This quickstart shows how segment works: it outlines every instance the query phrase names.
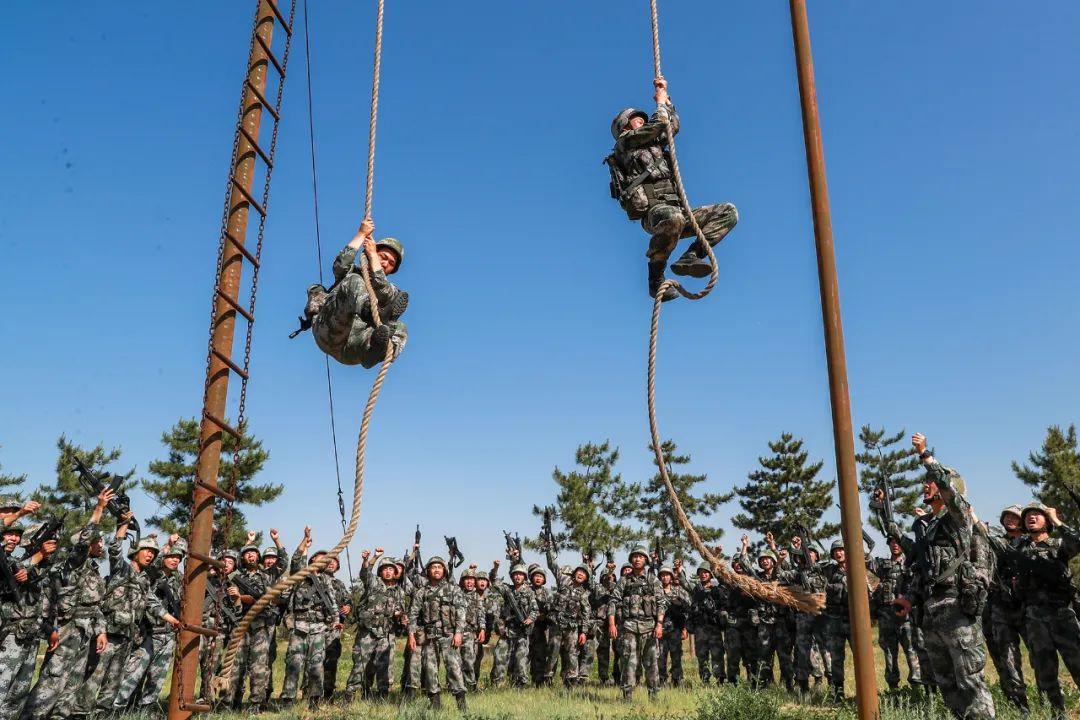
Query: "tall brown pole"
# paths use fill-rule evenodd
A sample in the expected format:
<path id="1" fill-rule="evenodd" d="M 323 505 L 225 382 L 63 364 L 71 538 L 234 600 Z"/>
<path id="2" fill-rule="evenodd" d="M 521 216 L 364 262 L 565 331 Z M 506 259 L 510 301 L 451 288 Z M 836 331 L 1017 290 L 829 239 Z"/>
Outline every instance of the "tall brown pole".
<path id="1" fill-rule="evenodd" d="M 244 194 L 252 191 L 257 152 L 249 138 L 258 140 L 263 108 L 258 96 L 265 96 L 269 60 L 263 47 L 270 47 L 275 23 L 275 16 L 269 0 L 258 0 L 259 8 L 254 32 L 263 42 L 253 42 L 248 62 L 240 124 L 246 134 L 239 132 L 232 162 L 226 233 L 231 239 L 223 238 L 222 263 L 218 274 L 211 331 L 211 353 L 208 367 L 200 432 L 200 451 L 197 462 L 188 558 L 185 571 L 182 621 L 185 627 L 178 635 L 178 659 L 173 673 L 168 714 L 169 720 L 187 720 L 193 712 L 209 709 L 194 701 L 199 669 L 199 634 L 185 628 L 200 627 L 209 565 L 203 558 L 209 555 L 212 541 L 215 495 L 207 486 L 216 489 L 222 448 L 222 426 L 209 418 L 225 419 L 230 369 L 220 356 L 231 357 L 237 310 L 224 298 L 238 299 L 245 256 L 237 247 L 245 242 L 249 215 L 249 202 Z"/>
<path id="2" fill-rule="evenodd" d="M 831 403 L 836 464 L 838 470 L 842 531 L 847 559 L 850 614 L 858 712 L 860 720 L 876 720 L 879 716 L 868 594 L 862 590 L 867 584 L 849 392 L 835 255 L 821 131 L 816 94 L 813 64 L 805 0 L 789 0 L 799 85 L 816 246 Z"/>

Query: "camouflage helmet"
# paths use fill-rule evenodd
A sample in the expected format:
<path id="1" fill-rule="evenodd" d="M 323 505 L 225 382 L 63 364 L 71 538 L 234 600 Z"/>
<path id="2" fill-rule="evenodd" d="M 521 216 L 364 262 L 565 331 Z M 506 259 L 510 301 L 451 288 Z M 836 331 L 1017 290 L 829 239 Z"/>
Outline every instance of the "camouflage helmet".
<path id="1" fill-rule="evenodd" d="M 220 560 L 231 559 L 234 561 L 234 564 L 239 564 L 239 553 L 231 548 L 223 550 L 220 554 Z"/>
<path id="2" fill-rule="evenodd" d="M 966 482 L 960 473 L 953 468 L 943 466 L 940 468 L 946 472 L 950 479 L 950 484 L 956 493 L 962 496 L 966 496 Z M 927 468 L 927 475 L 930 476 L 933 471 L 931 468 Z M 932 481 L 933 477 L 927 477 L 926 481 Z"/>
<path id="3" fill-rule="evenodd" d="M 0 512 L 7 511 L 14 509 L 22 509 L 23 504 L 17 496 L 13 495 L 0 495 Z"/>
<path id="4" fill-rule="evenodd" d="M 586 581 L 591 578 L 592 574 L 591 570 L 586 563 L 582 563 L 574 568 L 572 575 L 576 575 L 577 571 L 583 571 L 586 576 Z"/>
<path id="5" fill-rule="evenodd" d="M 511 577 L 515 574 L 521 574 L 528 577 L 528 572 L 526 566 L 520 562 L 513 565 L 510 570 L 509 574 Z"/>
<path id="6" fill-rule="evenodd" d="M 89 535 L 88 545 L 93 543 L 101 538 L 100 528 L 96 524 L 93 525 Z M 70 536 L 69 541 L 72 546 L 78 546 L 80 542 L 80 537 L 83 531 L 79 531 Z"/>
<path id="7" fill-rule="evenodd" d="M 168 552 L 165 553 L 164 557 L 175 556 L 184 557 L 188 551 L 188 546 L 187 541 L 180 537 L 176 542 L 170 545 Z"/>
<path id="8" fill-rule="evenodd" d="M 771 549 L 767 549 L 758 555 L 757 560 L 759 566 L 762 560 L 767 558 L 773 561 L 774 565 L 778 563 L 778 558 L 775 552 L 774 553 Z"/>
<path id="9" fill-rule="evenodd" d="M 674 570 L 669 566 L 665 565 L 661 567 L 657 573 L 658 577 L 666 573 L 670 575 L 674 578 Z"/>
<path id="10" fill-rule="evenodd" d="M 999 517 L 999 522 L 1004 523 L 1004 518 L 1006 514 L 1013 514 L 1022 519 L 1023 509 L 1018 505 L 1010 505 L 1002 510 Z"/>
<path id="11" fill-rule="evenodd" d="M 431 556 L 427 561 L 424 566 L 426 572 L 432 566 L 436 564 L 443 565 L 444 571 L 447 569 L 447 565 L 445 561 L 442 557 L 438 556 Z"/>
<path id="12" fill-rule="evenodd" d="M 711 566 L 703 563 L 704 564 L 699 565 L 695 571 L 695 575 L 699 576 L 703 573 L 708 573 L 711 575 L 713 571 Z"/>
<path id="13" fill-rule="evenodd" d="M 399 270 L 403 264 L 405 251 L 401 242 L 394 237 L 387 237 L 376 242 L 376 249 L 385 248 L 394 253 L 397 257 L 398 261 L 393 272 L 395 273 Z"/>
<path id="14" fill-rule="evenodd" d="M 540 574 L 546 583 L 547 578 L 547 574 L 545 569 L 538 564 L 535 563 L 529 566 L 529 575 L 530 581 L 535 575 Z"/>
<path id="15" fill-rule="evenodd" d="M 465 579 L 472 579 L 475 581 L 477 578 L 477 571 L 471 568 L 469 568 L 462 572 L 459 578 L 459 585 L 464 583 Z"/>
<path id="16" fill-rule="evenodd" d="M 629 563 L 625 563 L 620 567 L 619 574 L 621 575 L 628 571 L 632 571 L 633 567 Z"/>
<path id="17" fill-rule="evenodd" d="M 3 527 L 1 534 L 17 534 L 22 535 L 27 531 L 21 523 L 14 522 Z"/>
<path id="18" fill-rule="evenodd" d="M 140 551 L 148 549 L 154 551 L 155 557 L 160 551 L 156 541 L 153 537 L 147 537 L 142 539 L 129 551 L 128 556 L 129 559 L 133 559 Z"/>
<path id="19" fill-rule="evenodd" d="M 259 547 L 253 544 L 249 544 L 244 546 L 240 549 L 239 554 L 242 557 L 246 553 L 250 551 L 254 551 L 261 559 L 261 553 Z"/>
<path id="20" fill-rule="evenodd" d="M 1026 521 L 1026 515 L 1037 512 L 1043 514 L 1049 523 L 1049 517 L 1046 505 L 1040 502 L 1032 502 L 1022 508 L 1021 516 L 1022 522 Z"/>
<path id="21" fill-rule="evenodd" d="M 393 557 L 387 556 L 383 556 L 377 561 L 375 569 L 376 574 L 379 574 L 384 567 L 396 567 L 398 563 Z"/>
<path id="22" fill-rule="evenodd" d="M 269 546 L 264 550 L 262 551 L 261 556 L 264 559 L 270 557 L 279 558 L 280 556 L 279 552 L 276 546 Z"/>
<path id="23" fill-rule="evenodd" d="M 625 108 L 618 113 L 614 118 L 611 125 L 611 131 L 613 138 L 618 139 L 626 126 L 633 117 L 637 116 L 641 117 L 647 122 L 649 118 L 648 114 L 644 111 L 636 108 Z"/>
<path id="24" fill-rule="evenodd" d="M 830 558 L 836 550 L 845 550 L 844 540 L 841 538 L 833 541 L 830 546 L 829 550 Z"/>
<path id="25" fill-rule="evenodd" d="M 637 545 L 632 548 L 629 554 L 628 558 L 632 559 L 634 555 L 642 555 L 648 560 L 650 556 L 648 549 L 641 545 Z"/>

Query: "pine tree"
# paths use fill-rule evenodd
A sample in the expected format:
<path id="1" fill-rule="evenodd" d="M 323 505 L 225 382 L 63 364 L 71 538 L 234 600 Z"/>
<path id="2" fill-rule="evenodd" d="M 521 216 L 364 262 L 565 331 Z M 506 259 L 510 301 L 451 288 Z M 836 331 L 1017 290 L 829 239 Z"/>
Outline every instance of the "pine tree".
<path id="1" fill-rule="evenodd" d="M 1075 425 L 1071 424 L 1066 430 L 1054 424 L 1048 428 L 1046 437 L 1040 450 L 1030 453 L 1028 459 L 1030 465 L 1013 462 L 1012 469 L 1015 475 L 1027 485 L 1034 488 L 1034 494 L 1041 502 L 1061 510 L 1064 517 L 1080 517 L 1080 509 L 1064 488 L 1067 487 L 1080 494 L 1080 453 Z"/>
<path id="2" fill-rule="evenodd" d="M 125 491 L 130 490 L 135 483 L 131 479 L 135 472 L 135 468 L 119 473 L 112 465 L 121 459 L 122 451 L 118 446 L 107 450 L 102 443 L 88 450 L 70 441 L 62 434 L 57 441 L 58 456 L 56 466 L 57 479 L 54 484 L 40 486 L 31 497 L 43 504 L 43 513 L 63 515 L 66 531 L 74 532 L 86 524 L 96 504 L 96 497 L 90 494 L 80 483 L 78 474 L 74 468 L 74 457 L 76 453 L 92 473 L 100 477 L 106 474 L 114 474 L 124 478 L 120 488 Z M 107 512 L 102 519 L 101 526 L 103 531 L 108 532 L 115 528 L 115 519 Z"/>
<path id="3" fill-rule="evenodd" d="M 699 497 L 693 494 L 694 488 L 707 480 L 707 474 L 697 475 L 677 472 L 677 468 L 692 462 L 689 454 L 677 454 L 677 445 L 671 440 L 662 442 L 661 449 L 671 482 L 686 514 L 690 518 L 702 539 L 708 546 L 716 543 L 723 535 L 723 528 L 707 525 L 694 518 L 710 517 L 720 506 L 732 500 L 733 493 L 702 493 Z M 694 552 L 669 500 L 666 488 L 659 470 L 645 485 L 644 492 L 636 514 L 647 537 L 652 541 L 659 539 L 668 558 L 689 558 Z M 657 465 L 653 445 L 648 447 L 653 456 L 653 464 Z"/>
<path id="4" fill-rule="evenodd" d="M 145 479 L 141 481 L 142 489 L 158 503 L 160 511 L 147 519 L 148 524 L 168 534 L 178 533 L 186 538 L 190 524 L 196 464 L 199 450 L 199 424 L 196 419 L 181 419 L 162 435 L 162 442 L 167 451 L 167 458 L 150 462 L 149 473 L 159 479 Z M 222 452 L 218 481 L 224 489 L 235 495 L 237 499 L 230 511 L 224 507 L 215 522 L 214 547 L 238 547 L 243 544 L 247 530 L 246 517 L 240 506 L 261 506 L 274 500 L 283 492 L 283 484 L 254 484 L 253 479 L 263 467 L 269 455 L 260 441 L 247 433 L 246 422 L 238 427 L 242 437 L 240 454 L 233 456 L 239 442 L 230 434 L 222 433 Z M 222 538 L 226 527 L 228 538 Z"/>
<path id="5" fill-rule="evenodd" d="M 919 459 L 903 441 L 906 437 L 906 430 L 902 429 L 896 434 L 887 436 L 883 428 L 874 432 L 868 424 L 860 429 L 859 438 L 864 450 L 854 457 L 861 465 L 859 479 L 860 489 L 869 497 L 882 483 L 882 478 L 887 478 L 890 484 L 894 515 L 913 515 L 915 508 L 921 503 L 921 478 L 917 475 L 909 475 L 920 468 Z M 871 514 L 870 521 L 878 531 L 885 533 L 877 514 Z"/>
<path id="6" fill-rule="evenodd" d="M 823 466 L 822 460 L 808 464 L 808 454 L 803 448 L 804 442 L 789 433 L 783 433 L 778 440 L 767 443 L 773 455 L 759 458 L 760 469 L 749 472 L 747 484 L 736 489 L 743 512 L 735 516 L 732 521 L 735 527 L 762 535 L 772 531 L 778 543 L 786 544 L 799 532 L 797 526 L 803 523 L 819 542 L 839 532 L 839 524 L 822 522 L 821 518 L 833 503 L 835 481 L 825 481 L 816 479 Z"/>
<path id="7" fill-rule="evenodd" d="M 557 550 L 564 548 L 583 552 L 591 550 L 598 554 L 606 550 L 624 547 L 638 538 L 639 534 L 625 522 L 632 517 L 640 492 L 640 486 L 626 483 L 615 470 L 619 457 L 619 449 L 611 447 L 609 440 L 599 444 L 587 443 L 579 446 L 575 454 L 575 464 L 580 468 L 565 472 L 556 467 L 551 475 L 559 490 L 553 509 L 553 520 L 564 526 L 555 532 Z M 533 549 L 541 549 L 542 545 L 538 537 L 525 539 L 525 545 Z M 534 515 L 542 516 L 544 508 L 533 506 Z"/>
<path id="8" fill-rule="evenodd" d="M 21 499 L 20 487 L 24 484 L 27 478 L 25 474 L 19 475 L 11 475 L 2 472 L 2 465 L 0 465 L 0 494 L 11 495 Z"/>

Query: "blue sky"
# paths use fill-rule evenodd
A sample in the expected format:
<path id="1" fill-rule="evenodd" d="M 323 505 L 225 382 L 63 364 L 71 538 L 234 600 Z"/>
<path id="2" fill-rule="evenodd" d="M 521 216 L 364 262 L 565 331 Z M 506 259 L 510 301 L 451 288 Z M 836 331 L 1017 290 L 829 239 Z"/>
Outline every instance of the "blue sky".
<path id="1" fill-rule="evenodd" d="M 650 303 L 644 291 L 644 235 L 608 198 L 602 159 L 610 147 L 609 120 L 622 106 L 650 103 L 651 58 L 645 0 L 595 0 L 585 3 L 394 3 L 388 5 L 375 200 L 376 226 L 409 246 L 399 284 L 411 292 L 409 347 L 388 380 L 373 426 L 361 530 L 354 547 L 384 542 L 396 553 L 419 521 L 430 540 L 456 533 L 465 553 L 484 563 L 501 552 L 501 529 L 534 530 L 530 506 L 553 498 L 552 466 L 568 466 L 579 442 L 608 439 L 622 448 L 624 477 L 640 480 L 650 473 L 643 383 Z M 1074 80 L 1080 7 L 1067 3 L 916 3 L 814 2 L 810 14 L 839 266 L 855 422 L 927 432 L 943 460 L 960 468 L 984 517 L 1028 496 L 1008 467 L 1040 443 L 1047 425 L 1077 420 L 1077 247 L 1080 90 Z M 57 435 L 123 446 L 125 469 L 161 457 L 160 431 L 199 410 L 221 201 L 253 2 L 207 3 L 181 10 L 143 3 L 22 3 L 8 14 L 13 33 L 0 51 L 6 112 L 0 115 L 5 186 L 0 194 L 0 298 L 3 304 L 0 464 L 36 482 L 51 480 Z M 832 440 L 800 120 L 786 3 L 666 1 L 661 4 L 665 73 L 684 122 L 680 146 L 684 177 L 693 203 L 734 201 L 742 221 L 720 248 L 721 284 L 706 302 L 667 305 L 662 328 L 659 390 L 660 423 L 719 491 L 741 483 L 770 439 L 794 431 L 833 475 Z M 272 453 L 264 478 L 287 485 L 281 501 L 252 515 L 260 527 L 278 527 L 291 546 L 308 520 L 321 546 L 339 536 L 322 357 L 309 338 L 287 340 L 308 284 L 316 279 L 302 47 L 297 43 L 288 82 L 260 289 L 249 410 L 252 427 Z M 310 10 L 325 268 L 357 225 L 362 201 L 374 3 L 314 2 Z M 371 373 L 337 367 L 334 377 L 345 478 Z M 135 507 L 148 515 L 154 505 L 139 495 Z M 726 527 L 734 502 L 717 517 Z"/>

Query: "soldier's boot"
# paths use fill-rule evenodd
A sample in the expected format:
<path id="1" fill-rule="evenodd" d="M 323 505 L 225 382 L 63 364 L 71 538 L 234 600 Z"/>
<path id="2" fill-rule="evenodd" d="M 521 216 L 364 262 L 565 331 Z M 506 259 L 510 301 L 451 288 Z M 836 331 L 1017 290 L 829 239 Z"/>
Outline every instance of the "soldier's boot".
<path id="1" fill-rule="evenodd" d="M 430 695 L 430 703 L 433 710 L 438 711 L 442 709 L 442 704 L 441 693 L 434 693 Z"/>
<path id="2" fill-rule="evenodd" d="M 371 351 L 381 357 L 385 356 L 392 334 L 392 329 L 389 324 L 385 323 L 375 329 L 371 337 L 370 343 Z"/>
<path id="3" fill-rule="evenodd" d="M 648 689 L 648 698 L 650 702 L 657 702 L 659 693 L 658 689 Z"/>
<path id="4" fill-rule="evenodd" d="M 664 281 L 664 275 L 666 262 L 661 261 L 656 262 L 650 262 L 648 265 L 648 281 L 649 295 L 654 298 L 659 290 L 660 286 Z M 662 301 L 667 302 L 678 297 L 678 293 L 673 287 L 669 287 L 665 290 Z"/>
<path id="5" fill-rule="evenodd" d="M 689 276 L 697 278 L 703 278 L 710 275 L 712 266 L 707 254 L 700 251 L 699 244 L 695 242 L 691 244 L 690 248 L 685 252 L 671 265 L 671 269 L 674 274 L 681 276 Z"/>
<path id="6" fill-rule="evenodd" d="M 410 702 L 415 699 L 415 688 L 411 687 L 405 687 L 401 700 L 402 704 L 406 704 Z"/>
<path id="7" fill-rule="evenodd" d="M 623 689 L 622 694 L 622 698 L 623 702 L 628 703 L 632 703 L 632 697 L 633 693 L 632 689 Z"/>
<path id="8" fill-rule="evenodd" d="M 383 322 L 388 322 L 395 321 L 401 317 L 405 312 L 408 306 L 409 298 L 409 293 L 403 291 L 398 293 L 394 300 L 382 315 Z"/>
<path id="9" fill-rule="evenodd" d="M 463 714 L 467 713 L 468 708 L 467 707 L 466 695 L 463 693 L 455 696 L 456 704 L 459 711 Z"/>
<path id="10" fill-rule="evenodd" d="M 843 702 L 845 697 L 844 688 L 843 684 L 834 684 L 830 686 L 828 696 L 830 701 L 838 704 Z"/>
<path id="11" fill-rule="evenodd" d="M 315 711 L 319 708 L 322 703 L 322 698 L 317 697 L 313 697 L 307 700 L 307 705 L 310 711 Z"/>

